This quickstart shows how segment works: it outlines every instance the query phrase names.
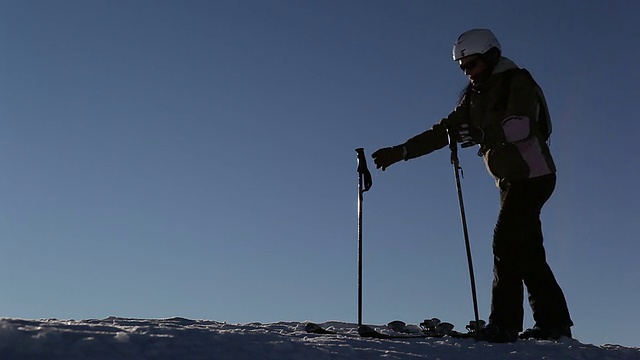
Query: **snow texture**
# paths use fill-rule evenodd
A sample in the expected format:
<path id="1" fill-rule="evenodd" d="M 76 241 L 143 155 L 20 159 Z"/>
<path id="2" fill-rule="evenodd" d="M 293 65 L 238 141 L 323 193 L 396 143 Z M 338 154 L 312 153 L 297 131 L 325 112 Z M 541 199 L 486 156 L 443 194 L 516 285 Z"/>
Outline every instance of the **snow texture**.
<path id="1" fill-rule="evenodd" d="M 321 335 L 307 334 L 304 330 L 305 323 L 293 322 L 234 324 L 204 320 L 192 320 L 181 318 L 157 319 L 133 319 L 111 317 L 101 320 L 66 321 L 53 319 L 43 320 L 0 319 L 0 359 L 7 360 L 17 359 L 78 360 L 82 359 L 103 360 L 147 359 L 162 360 L 202 360 L 206 359 L 227 360 L 271 360 L 388 359 L 439 359 L 456 360 L 471 359 L 620 360 L 640 360 L 640 348 L 630 348 L 614 345 L 595 346 L 570 339 L 558 341 L 521 341 L 511 344 L 492 344 L 466 339 L 443 338 L 439 339 L 400 339 L 386 340 L 361 338 L 356 334 L 357 325 L 341 322 L 327 322 L 321 325 L 342 333 L 338 335 Z M 385 326 L 377 326 L 382 331 L 386 331 Z"/>

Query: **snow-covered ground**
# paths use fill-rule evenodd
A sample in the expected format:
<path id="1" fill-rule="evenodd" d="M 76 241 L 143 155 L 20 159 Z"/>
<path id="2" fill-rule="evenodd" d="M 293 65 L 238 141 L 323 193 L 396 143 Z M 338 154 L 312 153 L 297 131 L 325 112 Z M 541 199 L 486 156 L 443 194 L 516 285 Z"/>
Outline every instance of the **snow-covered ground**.
<path id="1" fill-rule="evenodd" d="M 640 348 L 631 348 L 614 345 L 598 345 L 584 344 L 576 340 L 566 339 L 558 342 L 544 341 L 521 341 L 511 344 L 491 344 L 470 339 L 403 339 L 385 340 L 360 338 L 356 332 L 356 325 L 340 322 L 328 322 L 321 325 L 340 331 L 341 335 L 315 335 L 305 333 L 303 322 L 282 322 L 267 324 L 254 323 L 246 324 L 230 324 L 214 321 L 178 318 L 162 319 L 132 319 L 111 317 L 103 320 L 42 320 L 0 319 L 0 359 L 6 360 L 15 359 L 25 360 L 34 359 L 61 360 L 98 359 L 136 359 L 181 360 L 197 359 L 238 360 L 275 359 L 279 360 L 352 359 L 440 359 L 444 360 L 471 359 L 531 359 L 640 360 Z"/>

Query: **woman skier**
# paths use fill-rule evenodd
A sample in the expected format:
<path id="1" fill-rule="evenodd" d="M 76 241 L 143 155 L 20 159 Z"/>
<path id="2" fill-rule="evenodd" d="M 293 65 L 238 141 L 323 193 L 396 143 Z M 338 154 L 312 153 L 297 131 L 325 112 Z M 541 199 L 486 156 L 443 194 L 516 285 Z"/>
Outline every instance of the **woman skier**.
<path id="1" fill-rule="evenodd" d="M 502 55 L 500 43 L 489 29 L 473 29 L 461 34 L 453 46 L 453 57 L 469 80 L 457 107 L 445 118 L 428 130 L 399 145 L 380 149 L 372 154 L 377 168 L 384 170 L 396 162 L 420 157 L 447 146 L 450 138 L 460 143 L 462 148 L 478 145 L 488 170 L 495 179 L 500 192 L 500 210 L 493 235 L 494 275 L 489 323 L 479 334 L 479 339 L 491 342 L 512 342 L 518 339 L 558 339 L 563 336 L 570 337 L 572 323 L 564 295 L 546 260 L 540 217 L 541 209 L 554 190 L 556 181 L 556 169 L 547 142 L 552 128 L 546 102 L 541 89 L 526 70 L 518 68 L 516 64 Z M 524 315 L 523 302 L 524 284 L 527 288 L 536 326 L 521 333 Z"/>

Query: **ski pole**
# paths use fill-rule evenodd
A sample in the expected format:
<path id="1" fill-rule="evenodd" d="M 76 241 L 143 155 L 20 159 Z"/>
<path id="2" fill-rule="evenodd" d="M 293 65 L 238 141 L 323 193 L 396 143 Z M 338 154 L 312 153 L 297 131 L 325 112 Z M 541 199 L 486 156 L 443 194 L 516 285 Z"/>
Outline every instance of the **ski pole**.
<path id="1" fill-rule="evenodd" d="M 363 147 L 355 149 L 357 156 L 358 188 L 358 266 L 358 323 L 359 327 L 362 326 L 362 214 L 363 192 L 368 191 L 372 185 L 372 178 L 367 166 L 366 159 Z"/>
<path id="2" fill-rule="evenodd" d="M 447 132 L 449 140 L 449 147 L 451 151 L 451 163 L 454 168 L 457 191 L 461 217 L 466 250 L 469 271 L 475 320 L 476 324 L 480 324 L 479 317 L 475 280 L 469 236 L 463 200 L 460 176 L 462 169 L 459 164 L 458 151 L 457 144 L 450 131 L 447 127 Z M 475 336 L 477 341 L 481 330 L 477 327 Z"/>

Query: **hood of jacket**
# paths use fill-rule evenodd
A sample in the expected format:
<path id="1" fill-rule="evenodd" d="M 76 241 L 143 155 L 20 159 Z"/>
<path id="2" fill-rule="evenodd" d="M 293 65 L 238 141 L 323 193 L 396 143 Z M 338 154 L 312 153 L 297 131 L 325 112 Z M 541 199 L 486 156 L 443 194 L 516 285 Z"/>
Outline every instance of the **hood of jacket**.
<path id="1" fill-rule="evenodd" d="M 495 74 L 503 72 L 511 69 L 518 68 L 517 64 L 511 60 L 503 56 L 501 58 L 491 74 Z"/>

